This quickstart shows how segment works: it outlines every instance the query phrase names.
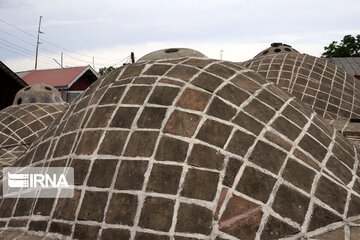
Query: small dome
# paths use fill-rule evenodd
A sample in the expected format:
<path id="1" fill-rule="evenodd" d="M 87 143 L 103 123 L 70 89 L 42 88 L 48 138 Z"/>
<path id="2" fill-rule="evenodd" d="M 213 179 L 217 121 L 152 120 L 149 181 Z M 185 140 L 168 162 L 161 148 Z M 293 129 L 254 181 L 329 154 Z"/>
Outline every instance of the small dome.
<path id="1" fill-rule="evenodd" d="M 62 102 L 64 103 L 52 103 L 48 104 L 40 103 L 31 104 L 27 103 L 23 103 L 19 105 L 12 105 L 0 111 L 0 167 L 9 166 L 15 161 L 17 157 L 21 156 L 29 147 L 60 114 L 69 104 Z"/>
<path id="2" fill-rule="evenodd" d="M 0 202 L 0 217 L 6 230 L 16 230 L 40 236 L 77 239 L 240 239 L 318 238 L 315 236 L 335 229 L 347 227 L 360 217 L 360 179 L 357 175 L 359 151 L 337 132 L 300 101 L 279 88 L 274 82 L 267 81 L 262 75 L 231 62 L 201 58 L 184 58 L 179 62 L 162 60 L 132 64 L 116 69 L 106 76 L 99 79 L 71 104 L 15 164 L 21 166 L 43 166 L 74 167 L 75 185 L 74 198 L 42 199 L 6 199 Z"/>
<path id="3" fill-rule="evenodd" d="M 155 51 L 145 55 L 146 56 L 141 57 L 137 62 L 145 61 L 150 60 L 157 60 L 162 59 L 166 60 L 171 59 L 185 57 L 202 57 L 206 58 L 206 56 L 200 52 L 192 49 L 184 48 L 167 48 L 169 49 L 164 49 Z"/>
<path id="4" fill-rule="evenodd" d="M 263 56 L 275 54 L 292 53 L 299 53 L 298 51 L 294 49 L 289 45 L 281 43 L 272 43 L 270 47 L 261 52 L 254 57 L 254 58 L 258 58 Z"/>
<path id="5" fill-rule="evenodd" d="M 23 88 L 23 89 L 19 90 L 14 99 L 13 104 L 14 105 L 18 105 L 26 103 L 55 103 L 64 102 L 59 91 L 55 88 L 51 86 L 44 84 L 37 84 L 29 86 Z"/>

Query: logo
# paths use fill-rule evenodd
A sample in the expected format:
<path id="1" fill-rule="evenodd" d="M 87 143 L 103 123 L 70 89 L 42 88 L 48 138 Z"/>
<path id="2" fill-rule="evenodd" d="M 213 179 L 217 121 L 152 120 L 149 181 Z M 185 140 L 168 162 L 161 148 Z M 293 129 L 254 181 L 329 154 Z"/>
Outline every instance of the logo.
<path id="1" fill-rule="evenodd" d="M 8 171 L 8 183 L 9 187 L 14 187 L 12 188 L 21 187 L 29 187 L 29 174 L 10 174 Z"/>
<path id="2" fill-rule="evenodd" d="M 12 174 L 8 172 L 8 183 L 9 187 L 17 188 L 22 187 L 24 188 L 27 187 L 35 188 L 40 186 L 44 188 L 53 187 L 69 187 L 64 174 L 60 174 L 60 175 L 57 182 L 57 175 L 55 174 L 54 173 L 52 178 L 49 174 Z"/>
<path id="3" fill-rule="evenodd" d="M 10 168 L 3 168 L 3 193 L 5 198 L 32 198 L 36 197 L 43 198 L 53 198 L 60 197 L 62 198 L 73 197 L 74 170 L 70 167 L 66 168 L 55 167 L 43 168 L 39 167 L 27 168 Z"/>

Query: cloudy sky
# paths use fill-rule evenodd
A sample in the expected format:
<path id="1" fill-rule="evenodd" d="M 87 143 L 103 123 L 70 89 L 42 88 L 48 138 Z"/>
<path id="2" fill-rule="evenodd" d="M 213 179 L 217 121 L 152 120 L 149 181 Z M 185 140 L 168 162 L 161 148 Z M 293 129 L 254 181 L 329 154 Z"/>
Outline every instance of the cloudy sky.
<path id="1" fill-rule="evenodd" d="M 64 66 L 92 65 L 94 56 L 95 68 L 112 65 L 120 66 L 133 50 L 137 59 L 154 50 L 172 47 L 186 47 L 195 49 L 212 58 L 220 58 L 220 51 L 224 50 L 222 55 L 224 60 L 239 61 L 248 60 L 274 42 L 283 42 L 291 45 L 300 52 L 320 56 L 324 47 L 334 40 L 340 41 L 345 34 L 360 35 L 360 26 L 358 22 L 360 7 L 360 0 L 212 0 L 182 0 L 176 1 L 154 0 L 57 0 L 0 0 L 0 59 L 14 71 L 33 69 L 34 65 L 37 32 L 39 16 L 43 16 L 41 27 L 42 34 L 40 40 L 38 69 L 59 67 L 54 60 L 60 62 L 61 51 L 64 53 Z"/>

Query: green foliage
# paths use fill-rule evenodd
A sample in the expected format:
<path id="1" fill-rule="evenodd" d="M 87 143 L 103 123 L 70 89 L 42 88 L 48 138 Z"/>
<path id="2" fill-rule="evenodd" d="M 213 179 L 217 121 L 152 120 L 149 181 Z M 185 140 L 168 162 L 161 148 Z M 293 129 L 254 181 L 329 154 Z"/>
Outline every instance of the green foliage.
<path id="1" fill-rule="evenodd" d="M 99 69 L 99 72 L 100 76 L 104 75 L 109 73 L 115 69 L 113 66 L 108 66 L 110 67 L 104 67 Z"/>
<path id="2" fill-rule="evenodd" d="M 350 35 L 345 35 L 343 39 L 339 44 L 335 41 L 332 42 L 329 46 L 325 47 L 324 48 L 325 52 L 323 54 L 322 52 L 322 57 L 328 58 L 337 57 L 360 57 L 360 34 L 355 37 L 354 37 Z"/>

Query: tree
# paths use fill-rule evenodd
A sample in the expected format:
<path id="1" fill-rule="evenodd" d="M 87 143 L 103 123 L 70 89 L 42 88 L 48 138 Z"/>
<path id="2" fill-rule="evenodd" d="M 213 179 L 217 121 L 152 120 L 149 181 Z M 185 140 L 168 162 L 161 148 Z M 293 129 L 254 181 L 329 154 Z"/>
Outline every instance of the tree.
<path id="1" fill-rule="evenodd" d="M 115 69 L 113 66 L 108 66 L 110 67 L 104 67 L 99 69 L 99 72 L 100 76 L 104 75 L 109 73 Z"/>
<path id="2" fill-rule="evenodd" d="M 325 52 L 322 53 L 322 57 L 328 58 L 335 57 L 360 57 L 360 34 L 355 37 L 351 35 L 345 35 L 343 39 L 339 44 L 335 41 L 332 42 L 329 46 L 325 47 L 324 48 Z"/>

